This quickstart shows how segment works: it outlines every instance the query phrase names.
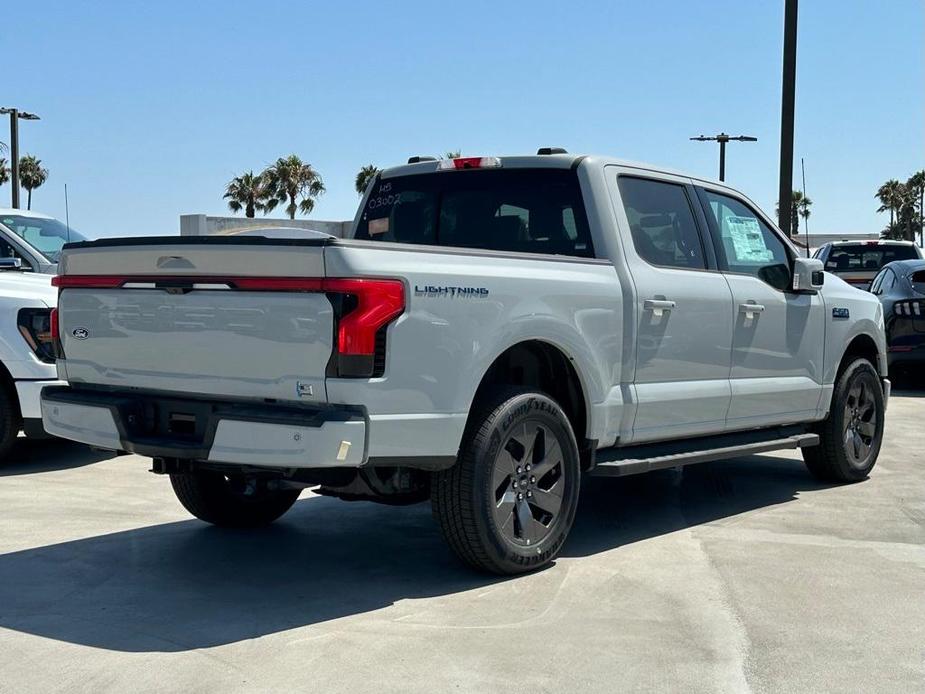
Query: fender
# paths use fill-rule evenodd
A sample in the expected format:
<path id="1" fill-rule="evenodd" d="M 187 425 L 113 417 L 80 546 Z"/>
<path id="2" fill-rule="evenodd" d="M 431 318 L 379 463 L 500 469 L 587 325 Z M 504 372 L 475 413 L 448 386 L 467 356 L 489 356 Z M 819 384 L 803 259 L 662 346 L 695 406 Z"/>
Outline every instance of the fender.
<path id="1" fill-rule="evenodd" d="M 613 375 L 619 373 L 620 359 L 607 363 L 604 355 L 595 353 L 591 348 L 591 343 L 572 325 L 552 316 L 523 316 L 506 326 L 503 332 L 495 341 L 481 349 L 473 357 L 473 371 L 479 374 L 479 379 L 473 382 L 465 395 L 466 409 L 470 410 L 477 389 L 490 368 L 502 353 L 519 344 L 534 341 L 546 343 L 560 351 L 571 363 L 577 374 L 587 414 L 586 426 L 589 438 L 596 439 L 602 438 L 606 427 L 607 419 L 603 410 L 607 392 L 606 384 Z M 618 339 L 613 344 L 622 344 Z"/>
<path id="2" fill-rule="evenodd" d="M 827 324 L 825 342 L 823 386 L 830 386 L 834 384 L 840 364 L 851 341 L 862 334 L 871 338 L 877 347 L 878 357 L 876 366 L 882 378 L 887 376 L 886 344 L 882 307 L 879 302 L 871 302 L 867 293 L 849 286 L 837 277 L 826 273 L 826 285 L 822 292 L 825 308 Z M 835 311 L 847 309 L 848 318 L 836 317 Z"/>

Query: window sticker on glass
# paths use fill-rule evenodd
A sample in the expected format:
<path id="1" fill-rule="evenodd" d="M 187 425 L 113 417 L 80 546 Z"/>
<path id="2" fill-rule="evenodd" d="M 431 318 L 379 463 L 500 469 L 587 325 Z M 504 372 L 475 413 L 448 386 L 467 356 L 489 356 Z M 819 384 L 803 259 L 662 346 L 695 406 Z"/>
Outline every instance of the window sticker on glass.
<path id="1" fill-rule="evenodd" d="M 371 219 L 368 223 L 368 231 L 370 236 L 374 236 L 387 233 L 389 230 L 389 217 L 382 217 L 384 218 Z"/>
<path id="2" fill-rule="evenodd" d="M 774 259 L 773 251 L 768 249 L 757 219 L 749 217 L 727 216 L 724 221 L 738 262 L 744 262 L 765 263 Z"/>

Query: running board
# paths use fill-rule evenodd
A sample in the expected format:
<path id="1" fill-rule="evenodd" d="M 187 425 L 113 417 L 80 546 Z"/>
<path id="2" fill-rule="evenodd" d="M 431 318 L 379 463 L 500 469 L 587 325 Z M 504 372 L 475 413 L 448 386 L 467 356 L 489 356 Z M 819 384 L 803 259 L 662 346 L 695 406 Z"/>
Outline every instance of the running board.
<path id="1" fill-rule="evenodd" d="M 818 434 L 801 433 L 779 438 L 760 440 L 740 440 L 754 437 L 744 436 L 729 436 L 697 441 L 686 441 L 599 450 L 596 457 L 596 464 L 589 474 L 596 476 L 623 476 L 711 461 L 734 458 L 778 450 L 795 449 L 819 445 Z"/>

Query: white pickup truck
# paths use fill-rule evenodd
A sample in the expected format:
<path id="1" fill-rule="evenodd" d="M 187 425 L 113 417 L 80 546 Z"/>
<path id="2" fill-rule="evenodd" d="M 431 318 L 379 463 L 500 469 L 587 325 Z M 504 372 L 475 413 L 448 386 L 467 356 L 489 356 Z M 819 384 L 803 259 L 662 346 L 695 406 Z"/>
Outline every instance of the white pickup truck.
<path id="1" fill-rule="evenodd" d="M 558 554 L 575 517 L 581 475 L 622 475 L 769 450 L 800 448 L 813 475 L 851 482 L 867 477 L 880 450 L 888 392 L 882 310 L 876 299 L 825 273 L 819 260 L 804 259 L 752 201 L 723 184 L 616 159 L 543 149 L 536 156 L 461 158 L 437 162 L 419 158 L 383 172 L 369 185 L 349 238 L 175 237 L 118 239 L 66 245 L 55 282 L 61 292 L 55 324 L 59 375 L 69 386 L 46 388 L 41 396 L 45 429 L 59 436 L 154 458 L 153 472 L 168 473 L 178 498 L 193 515 L 217 525 L 251 526 L 269 523 L 289 509 L 305 486 L 343 498 L 401 503 L 429 499 L 446 541 L 465 562 L 484 570 L 510 574 L 543 566 Z"/>
<path id="2" fill-rule="evenodd" d="M 51 285 L 51 276 L 23 271 L 21 258 L 1 257 L 0 262 L 0 466 L 14 444 L 20 431 L 32 438 L 43 438 L 47 435 L 42 428 L 40 402 L 40 394 L 43 387 L 49 385 L 61 385 L 56 376 L 54 345 L 51 337 L 50 315 L 57 298 L 57 292 Z"/>
<path id="3" fill-rule="evenodd" d="M 61 250 L 66 243 L 84 241 L 85 237 L 67 225 L 52 217 L 38 212 L 13 208 L 0 208 L 0 258 L 19 258 L 22 270 L 45 274 L 55 274 Z"/>

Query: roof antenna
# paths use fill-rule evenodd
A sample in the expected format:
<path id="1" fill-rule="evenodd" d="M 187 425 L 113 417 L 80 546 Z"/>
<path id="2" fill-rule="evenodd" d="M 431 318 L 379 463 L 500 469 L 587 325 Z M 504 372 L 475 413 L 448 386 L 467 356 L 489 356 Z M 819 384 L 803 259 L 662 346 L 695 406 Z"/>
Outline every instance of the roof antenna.
<path id="1" fill-rule="evenodd" d="M 70 243 L 69 210 L 68 205 L 67 185 L 65 182 L 64 187 L 65 204 L 66 222 L 66 231 L 67 237 L 66 239 L 67 243 Z"/>

